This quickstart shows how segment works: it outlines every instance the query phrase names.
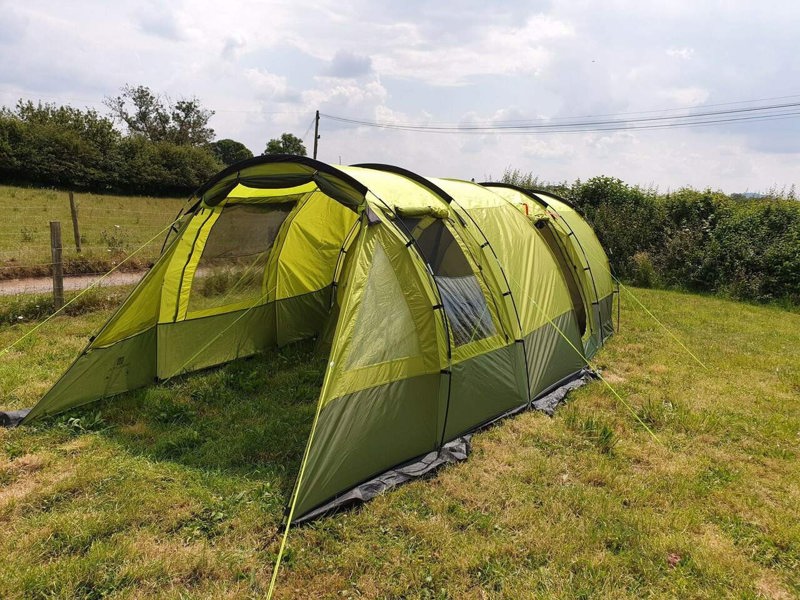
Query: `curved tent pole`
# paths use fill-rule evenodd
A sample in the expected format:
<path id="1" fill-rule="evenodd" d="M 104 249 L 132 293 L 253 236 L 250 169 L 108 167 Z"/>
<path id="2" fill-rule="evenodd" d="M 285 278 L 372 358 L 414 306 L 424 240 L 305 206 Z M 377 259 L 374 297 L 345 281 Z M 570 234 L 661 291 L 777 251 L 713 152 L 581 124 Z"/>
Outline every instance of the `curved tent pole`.
<path id="1" fill-rule="evenodd" d="M 263 155 L 237 162 L 222 170 L 196 190 L 192 196 L 200 198 L 215 185 L 227 177 L 235 173 L 241 174 L 243 170 L 260 165 L 282 163 L 297 164 L 312 168 L 317 172 L 326 174 L 339 179 L 363 195 L 369 190 L 354 178 L 330 165 L 304 156 L 279 154 L 277 155 Z"/>
<path id="2" fill-rule="evenodd" d="M 533 189 L 526 188 L 513 184 L 501 182 L 482 182 L 477 184 L 486 187 L 497 187 L 511 189 L 519 192 L 529 197 L 542 206 L 551 207 L 547 202 L 540 198 L 531 196 L 531 194 L 543 194 L 559 200 L 577 212 L 585 218 L 582 211 L 571 201 L 547 190 Z"/>
<path id="3" fill-rule="evenodd" d="M 541 196 L 542 195 L 551 197 L 565 204 L 578 214 L 582 219 L 587 220 L 586 216 L 583 213 L 576 205 L 567 199 L 545 190 L 532 189 L 530 190 L 522 190 L 526 195 L 541 205 L 554 210 L 551 205 L 544 200 Z M 594 273 L 588 260 L 588 256 L 582 242 L 564 217 L 555 211 L 576 241 L 587 263 L 588 270 L 592 281 L 592 285 L 595 293 L 596 301 L 593 305 L 599 306 L 600 299 L 597 289 Z M 598 310 L 601 344 L 603 336 L 603 321 L 602 312 Z"/>
<path id="4" fill-rule="evenodd" d="M 526 384 L 526 392 L 529 406 L 533 401 L 529 383 L 530 379 L 530 375 L 527 354 L 527 350 L 516 300 L 510 286 L 510 283 L 500 260 L 491 244 L 482 229 L 469 212 L 462 207 L 457 203 L 458 207 L 463 211 L 474 225 L 484 241 L 481 247 L 489 247 L 505 283 L 507 293 L 511 300 L 512 308 L 518 325 L 518 329 L 520 333 L 520 339 L 515 339 L 515 343 L 521 344 L 523 353 L 523 362 L 525 366 Z"/>
<path id="5" fill-rule="evenodd" d="M 435 292 L 438 302 L 433 308 L 435 311 L 439 311 L 444 328 L 446 344 L 447 344 L 447 368 L 440 373 L 448 376 L 448 390 L 444 421 L 446 423 L 449 410 L 450 400 L 450 393 L 452 385 L 452 345 L 450 339 L 450 327 L 448 319 L 444 312 L 444 306 L 443 297 L 441 291 L 434 275 L 432 267 L 419 247 L 416 239 L 405 224 L 402 219 L 394 219 L 391 223 L 407 237 L 406 249 L 413 245 L 417 255 L 425 265 L 429 278 L 429 282 Z M 394 212 L 387 202 L 371 191 L 372 194 L 390 213 Z M 443 426 L 439 447 L 441 448 L 444 444 L 444 428 Z"/>
<path id="6" fill-rule="evenodd" d="M 469 213 L 448 193 L 429 179 L 406 169 L 396 166 L 377 163 L 365 163 L 352 166 L 387 172 L 405 177 L 424 187 L 438 196 L 449 205 L 453 206 L 453 203 L 464 212 L 479 232 L 484 241 L 481 247 L 489 246 L 500 270 L 506 285 L 509 295 L 511 295 L 508 280 L 497 256 L 486 237 L 481 229 Z M 452 211 L 458 218 L 462 225 L 467 226 L 459 211 Z M 520 323 L 518 312 L 512 295 L 512 303 L 518 324 Z"/>
<path id="7" fill-rule="evenodd" d="M 459 207 L 459 211 L 453 211 L 465 227 L 466 223 L 459 212 L 464 212 L 476 228 L 483 240 L 481 248 L 488 246 L 502 275 L 508 295 L 511 299 L 512 307 L 520 332 L 522 328 L 517 305 L 510 287 L 510 283 L 495 251 L 483 231 L 471 215 L 448 193 L 429 179 L 401 167 L 377 163 L 362 163 L 353 166 L 386 172 L 405 177 L 424 187 L 438 196 L 449 205 Z M 515 343 L 521 343 L 522 347 L 526 372 L 526 382 L 528 379 L 528 369 L 527 354 L 524 339 L 517 340 L 515 335 Z M 526 395 L 529 403 L 532 401 L 529 387 L 526 383 Z M 448 400 L 446 414 L 449 409 L 449 385 L 448 388 Z M 411 232 L 404 227 L 408 235 L 413 239 Z M 448 358 L 450 361 L 451 355 L 448 347 Z M 441 304 L 441 295 L 437 287 L 437 292 L 439 295 Z M 448 320 L 443 314 L 443 318 L 446 324 Z M 442 437 L 442 446 L 444 443 L 444 437 Z"/>

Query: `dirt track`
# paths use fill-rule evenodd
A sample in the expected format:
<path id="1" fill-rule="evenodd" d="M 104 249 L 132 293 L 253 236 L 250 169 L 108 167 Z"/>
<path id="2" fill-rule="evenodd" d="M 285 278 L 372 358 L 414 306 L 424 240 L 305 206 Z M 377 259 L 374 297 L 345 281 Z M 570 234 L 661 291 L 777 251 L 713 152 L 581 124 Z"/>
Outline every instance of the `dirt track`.
<path id="1" fill-rule="evenodd" d="M 52 289 L 52 278 L 48 277 L 38 278 L 10 279 L 0 281 L 0 296 L 7 295 L 43 293 L 50 293 Z M 146 272 L 115 272 L 102 279 L 96 286 L 102 287 L 133 284 L 137 283 Z M 72 291 L 85 289 L 99 280 L 101 276 L 93 275 L 84 275 L 80 276 L 64 276 L 64 291 Z"/>

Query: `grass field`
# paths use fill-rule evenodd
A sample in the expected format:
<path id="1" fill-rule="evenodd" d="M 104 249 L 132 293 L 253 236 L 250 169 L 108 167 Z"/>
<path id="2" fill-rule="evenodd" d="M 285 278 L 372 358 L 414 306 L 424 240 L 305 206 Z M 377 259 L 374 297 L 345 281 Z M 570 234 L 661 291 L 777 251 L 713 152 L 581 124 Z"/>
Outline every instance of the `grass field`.
<path id="1" fill-rule="evenodd" d="M 49 274 L 51 260 L 49 221 L 61 221 L 66 272 L 71 273 L 105 273 L 127 254 L 137 249 L 153 237 L 157 238 L 130 261 L 129 268 L 140 268 L 157 258 L 166 234 L 158 235 L 175 217 L 186 200 L 142 197 L 108 196 L 92 194 L 75 194 L 82 240 L 82 252 L 78 254 L 75 248 L 68 193 L 64 191 L 6 186 L 0 186 L 0 208 L 5 216 L 0 222 L 0 279 Z"/>
<path id="2" fill-rule="evenodd" d="M 659 437 L 658 444 L 600 381 L 577 391 L 552 419 L 535 412 L 521 414 L 475 436 L 470 459 L 386 494 L 360 508 L 292 530 L 276 598 L 793 598 L 800 595 L 800 319 L 800 313 L 672 292 L 633 290 L 709 367 L 703 370 L 623 294 L 622 330 L 596 358 L 607 380 Z M 265 593 L 278 545 L 276 531 L 310 424 L 324 364 L 308 343 L 120 397 L 36 426 L 0 432 L 0 597 L 160 598 L 257 597 Z M 0 359 L 0 381 L 5 407 L 31 406 L 107 316 L 107 309 L 54 320 Z M 4 348 L 31 325 L 0 326 L 0 343 Z"/>

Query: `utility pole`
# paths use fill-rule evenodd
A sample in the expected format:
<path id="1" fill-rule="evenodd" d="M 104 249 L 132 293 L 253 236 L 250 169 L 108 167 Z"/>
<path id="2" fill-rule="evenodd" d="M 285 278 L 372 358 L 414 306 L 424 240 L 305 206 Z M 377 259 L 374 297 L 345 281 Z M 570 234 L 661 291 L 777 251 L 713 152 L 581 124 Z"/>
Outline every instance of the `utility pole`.
<path id="1" fill-rule="evenodd" d="M 319 110 L 316 110 L 315 119 L 314 143 L 313 150 L 313 158 L 316 159 L 317 155 L 319 135 L 319 129 L 320 115 Z"/>

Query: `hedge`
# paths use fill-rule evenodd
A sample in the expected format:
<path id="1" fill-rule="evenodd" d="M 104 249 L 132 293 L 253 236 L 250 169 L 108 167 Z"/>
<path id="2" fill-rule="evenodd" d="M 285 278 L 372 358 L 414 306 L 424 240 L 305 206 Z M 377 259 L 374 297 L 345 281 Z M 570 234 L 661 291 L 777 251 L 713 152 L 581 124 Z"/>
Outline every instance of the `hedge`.
<path id="1" fill-rule="evenodd" d="M 517 171 L 506 171 L 504 181 L 528 187 L 548 188 L 570 200 L 591 222 L 609 254 L 614 273 L 623 280 L 637 284 L 720 294 L 740 299 L 764 302 L 774 301 L 800 304 L 800 206 L 793 189 L 779 196 L 751 198 L 709 190 L 702 191 L 686 188 L 663 194 L 656 190 L 627 185 L 619 179 L 597 176 L 585 182 L 551 185 Z"/>

